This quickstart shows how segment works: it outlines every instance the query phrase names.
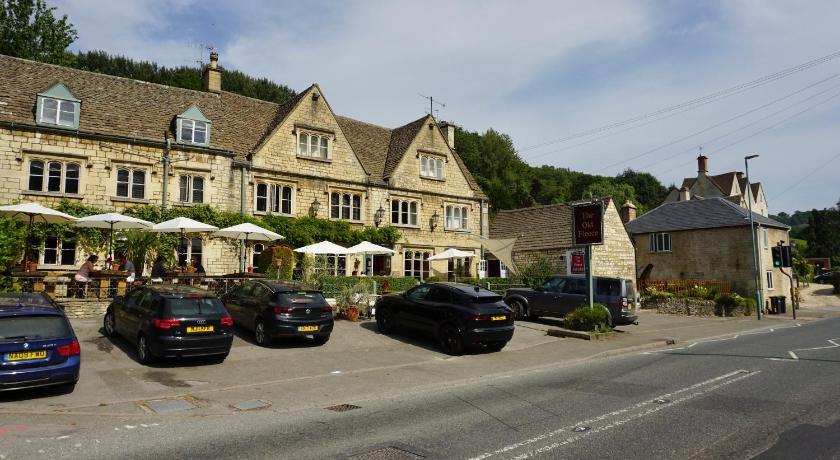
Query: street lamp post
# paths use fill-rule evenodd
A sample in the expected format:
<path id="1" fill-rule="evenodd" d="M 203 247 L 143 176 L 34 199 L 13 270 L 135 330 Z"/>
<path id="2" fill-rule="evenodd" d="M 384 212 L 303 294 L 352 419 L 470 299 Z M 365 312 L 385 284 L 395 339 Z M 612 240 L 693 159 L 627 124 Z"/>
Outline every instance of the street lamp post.
<path id="1" fill-rule="evenodd" d="M 756 283 L 756 287 L 755 296 L 757 304 L 757 319 L 760 320 L 762 316 L 763 301 L 761 291 L 761 281 L 760 272 L 758 264 L 758 257 L 756 243 L 756 238 L 752 210 L 752 193 L 749 178 L 749 173 L 748 160 L 756 158 L 760 156 L 757 154 L 753 154 L 745 157 L 746 192 L 748 196 L 748 205 L 750 229 L 752 244 L 752 248 L 754 263 L 754 280 Z"/>

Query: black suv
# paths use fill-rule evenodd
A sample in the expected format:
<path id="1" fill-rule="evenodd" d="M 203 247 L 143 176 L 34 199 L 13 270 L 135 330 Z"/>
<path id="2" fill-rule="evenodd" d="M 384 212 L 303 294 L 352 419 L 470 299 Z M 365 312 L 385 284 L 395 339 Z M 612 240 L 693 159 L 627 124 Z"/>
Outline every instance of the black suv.
<path id="1" fill-rule="evenodd" d="M 152 285 L 131 291 L 125 297 L 117 296 L 108 308 L 104 318 L 104 331 L 107 336 L 120 335 L 136 345 L 139 363 L 148 364 L 159 358 L 216 355 L 222 360 L 228 355 L 233 341 L 233 321 L 220 299 L 210 292 L 201 289 L 177 285 Z"/>
<path id="2" fill-rule="evenodd" d="M 588 301 L 588 286 L 586 277 L 570 275 L 556 275 L 536 289 L 521 288 L 509 289 L 506 293 L 505 300 L 514 311 L 517 319 L 534 318 L 541 316 L 563 317 Z M 607 307 L 610 325 L 627 324 L 636 324 L 638 318 L 636 311 L 640 308 L 639 301 L 633 281 L 628 279 L 596 276 L 592 279 L 595 289 L 593 301 Z"/>
<path id="3" fill-rule="evenodd" d="M 376 318 L 379 331 L 385 334 L 389 334 L 402 327 L 413 329 L 436 336 L 445 352 L 452 355 L 461 355 L 467 347 L 481 345 L 492 351 L 501 350 L 513 336 L 514 326 L 512 311 L 503 301 L 501 296 L 489 290 L 471 285 L 451 283 L 426 283 L 415 287 L 402 294 L 387 295 L 379 299 L 376 304 Z"/>
<path id="4" fill-rule="evenodd" d="M 329 340 L 334 324 L 333 309 L 326 301 L 320 291 L 311 289 L 300 283 L 260 280 L 246 282 L 231 291 L 223 297 L 224 303 L 239 326 L 252 330 L 257 344 L 261 346 L 269 346 L 274 338 L 312 336 L 316 344 L 324 344 Z"/>

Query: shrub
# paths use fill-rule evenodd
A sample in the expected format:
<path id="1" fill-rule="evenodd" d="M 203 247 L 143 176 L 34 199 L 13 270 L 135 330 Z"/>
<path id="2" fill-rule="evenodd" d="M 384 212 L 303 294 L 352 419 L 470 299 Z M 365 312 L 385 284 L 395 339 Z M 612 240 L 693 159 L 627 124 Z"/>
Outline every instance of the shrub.
<path id="1" fill-rule="evenodd" d="M 545 257 L 539 257 L 536 261 L 521 268 L 520 272 L 521 282 L 529 287 L 534 288 L 538 287 L 542 285 L 553 276 L 554 270 L 549 260 Z"/>
<path id="2" fill-rule="evenodd" d="M 746 298 L 736 293 L 732 293 L 730 294 L 724 294 L 720 295 L 715 299 L 716 303 L 716 314 L 722 316 L 732 316 L 740 310 L 741 313 L 746 316 L 752 315 L 755 308 L 755 300 L 751 298 Z"/>
<path id="3" fill-rule="evenodd" d="M 377 283 L 376 293 L 381 295 L 386 280 L 390 292 L 403 292 L 418 284 L 417 279 L 410 277 L 383 277 L 379 276 L 363 277 L 335 276 L 324 276 L 321 280 L 321 288 L 325 297 L 330 298 L 335 298 L 343 288 L 349 286 L 353 286 L 358 283 L 362 283 L 372 292 L 373 282 Z"/>
<path id="4" fill-rule="evenodd" d="M 581 305 L 571 313 L 566 315 L 563 320 L 565 327 L 576 330 L 592 330 L 598 328 L 598 330 L 605 330 L 608 322 L 608 313 L 605 305 L 594 303 L 591 309 L 588 305 Z"/>
<path id="5" fill-rule="evenodd" d="M 283 264 L 279 269 L 279 278 L 287 280 L 291 279 L 295 264 L 295 256 L 293 250 L 287 246 L 284 245 L 280 246 L 270 246 L 264 249 L 257 259 L 258 264 L 255 270 L 261 273 L 266 273 L 269 277 L 277 279 L 278 275 L 278 267 L 276 266 L 275 259 L 281 259 Z"/>
<path id="6" fill-rule="evenodd" d="M 674 297 L 673 293 L 666 291 L 661 291 L 657 289 L 653 286 L 651 286 L 644 289 L 642 293 L 643 300 L 659 300 L 670 299 Z"/>

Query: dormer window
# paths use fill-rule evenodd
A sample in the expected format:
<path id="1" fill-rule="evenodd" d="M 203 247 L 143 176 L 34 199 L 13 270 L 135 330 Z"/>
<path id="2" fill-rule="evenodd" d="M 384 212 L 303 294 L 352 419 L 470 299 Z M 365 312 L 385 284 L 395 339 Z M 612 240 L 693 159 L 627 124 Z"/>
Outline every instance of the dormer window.
<path id="1" fill-rule="evenodd" d="M 203 146 L 208 146 L 210 142 L 211 123 L 198 108 L 197 106 L 193 105 L 186 111 L 177 117 L 177 142 L 183 144 L 187 144 Z"/>
<path id="2" fill-rule="evenodd" d="M 75 97 L 63 84 L 60 83 L 55 85 L 46 91 L 37 95 L 37 105 L 36 110 L 37 124 L 41 125 L 71 129 L 78 129 L 79 119 L 80 100 Z"/>
<path id="3" fill-rule="evenodd" d="M 444 168 L 445 159 L 440 157 L 432 156 L 424 156 L 426 155 L 420 157 L 420 166 L 421 164 L 420 173 L 421 177 L 443 180 L 445 179 Z"/>

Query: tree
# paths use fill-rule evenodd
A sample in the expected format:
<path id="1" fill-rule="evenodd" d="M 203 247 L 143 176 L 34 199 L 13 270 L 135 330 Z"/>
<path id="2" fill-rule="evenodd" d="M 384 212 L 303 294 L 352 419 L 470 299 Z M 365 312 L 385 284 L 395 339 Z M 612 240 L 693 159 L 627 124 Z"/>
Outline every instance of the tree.
<path id="1" fill-rule="evenodd" d="M 837 207 L 820 210 L 813 209 L 810 213 L 809 224 L 804 233 L 805 238 L 808 242 L 808 254 L 812 257 L 831 257 L 840 256 L 840 203 L 839 201 Z"/>
<path id="2" fill-rule="evenodd" d="M 47 7 L 45 0 L 0 0 L 0 54 L 9 55 L 32 60 L 65 65 L 72 61 L 72 57 L 66 51 L 67 47 L 75 41 L 78 36 L 76 29 L 68 20 L 66 14 L 59 20 L 54 15 L 55 7 Z"/>

